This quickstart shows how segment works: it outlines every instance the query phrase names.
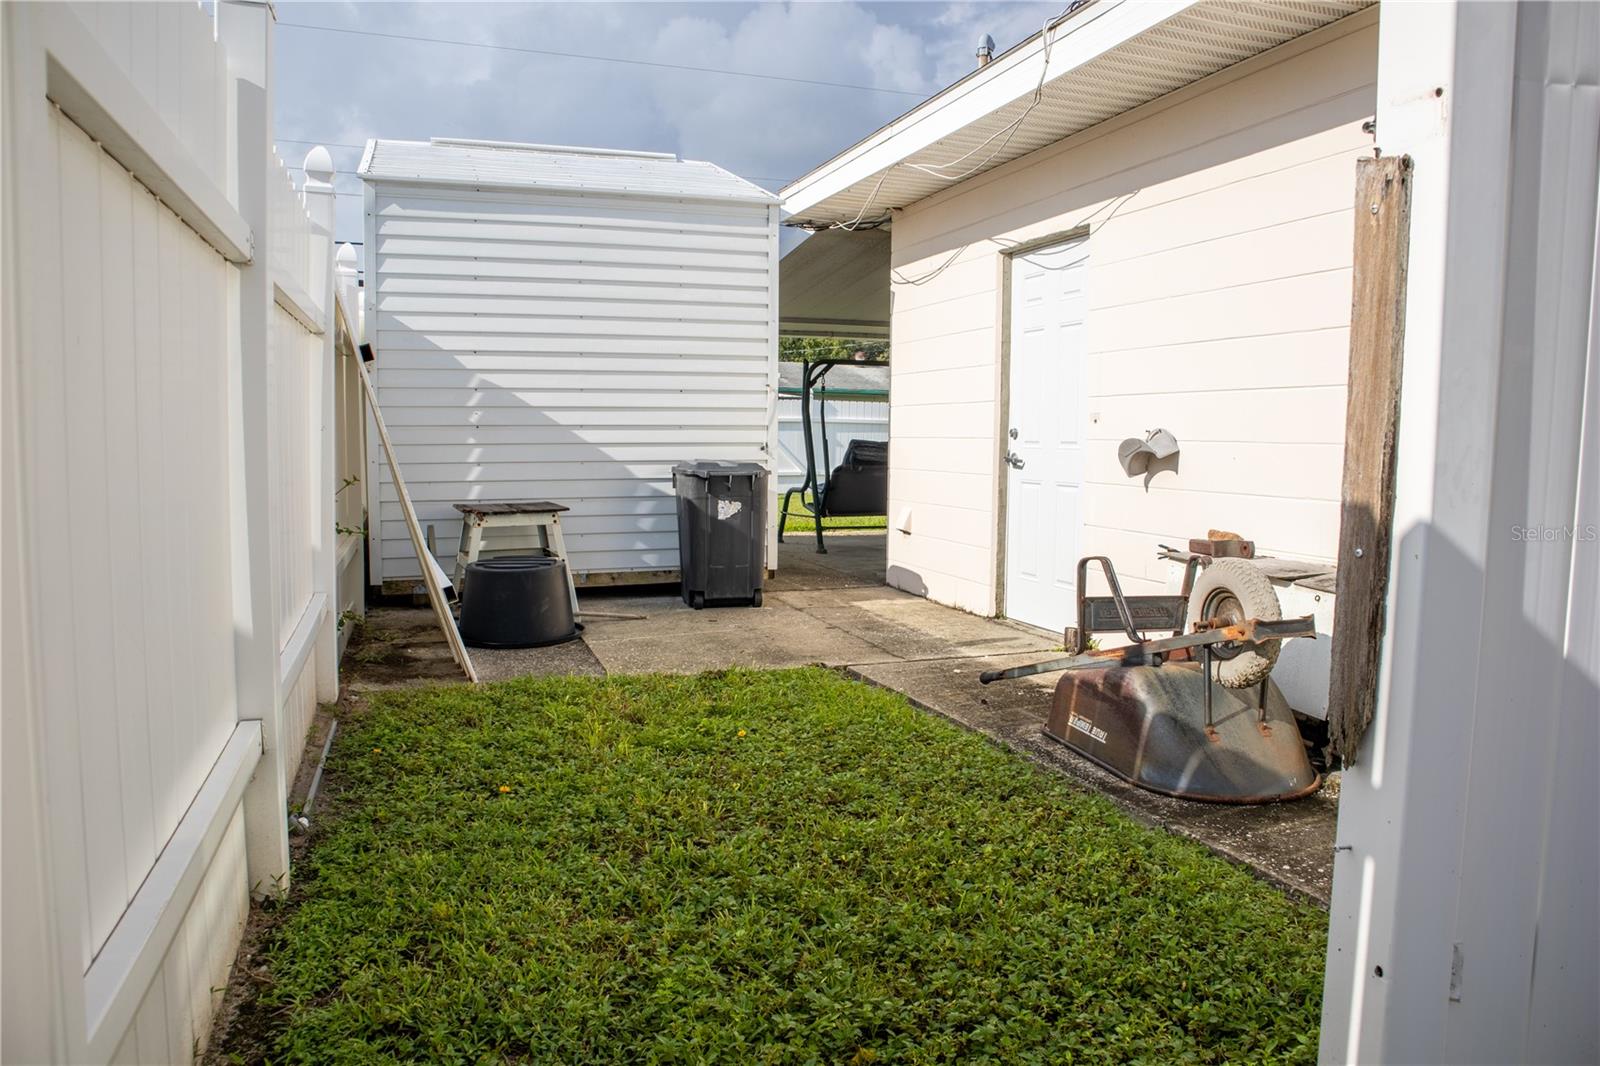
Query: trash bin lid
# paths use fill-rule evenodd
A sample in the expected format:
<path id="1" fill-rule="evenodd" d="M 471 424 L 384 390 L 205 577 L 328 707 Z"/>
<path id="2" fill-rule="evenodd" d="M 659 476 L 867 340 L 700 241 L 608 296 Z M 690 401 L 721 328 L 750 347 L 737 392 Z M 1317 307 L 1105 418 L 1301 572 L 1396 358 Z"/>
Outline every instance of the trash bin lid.
<path id="1" fill-rule="evenodd" d="M 752 476 L 764 474 L 766 469 L 759 463 L 706 460 L 678 463 L 673 468 L 674 474 L 684 474 L 701 478 L 743 476 Z"/>

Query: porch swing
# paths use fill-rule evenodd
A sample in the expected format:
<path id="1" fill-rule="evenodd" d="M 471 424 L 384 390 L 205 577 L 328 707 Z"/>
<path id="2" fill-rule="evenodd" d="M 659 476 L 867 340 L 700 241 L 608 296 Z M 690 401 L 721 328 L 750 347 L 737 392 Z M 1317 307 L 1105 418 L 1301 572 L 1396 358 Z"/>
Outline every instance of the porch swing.
<path id="1" fill-rule="evenodd" d="M 819 414 L 822 462 L 819 470 L 811 416 L 811 399 L 835 365 L 887 366 L 887 355 L 868 356 L 859 354 L 848 357 L 807 358 L 801 361 L 801 418 L 806 465 L 806 478 L 800 486 L 785 491 L 779 515 L 778 540 L 782 542 L 787 518 L 791 515 L 813 518 L 817 554 L 827 554 L 823 533 L 823 518 L 876 516 L 886 514 L 888 497 L 888 444 L 879 440 L 851 439 L 839 466 L 832 468 L 827 423 L 827 389 L 822 387 L 823 402 Z M 799 495 L 798 510 L 791 510 L 791 501 Z M 830 471 L 824 479 L 819 471 Z"/>

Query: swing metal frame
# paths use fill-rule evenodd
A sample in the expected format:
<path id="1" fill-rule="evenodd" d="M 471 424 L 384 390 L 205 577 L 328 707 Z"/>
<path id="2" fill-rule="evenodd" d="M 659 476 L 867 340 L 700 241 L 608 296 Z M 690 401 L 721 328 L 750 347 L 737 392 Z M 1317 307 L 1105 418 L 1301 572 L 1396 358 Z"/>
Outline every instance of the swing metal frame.
<path id="1" fill-rule="evenodd" d="M 806 465 L 806 476 L 801 486 L 786 490 L 780 507 L 778 539 L 782 544 L 787 517 L 791 515 L 813 518 L 817 554 L 826 554 L 827 550 L 823 535 L 823 518 L 828 516 L 827 501 L 828 484 L 826 475 L 820 475 L 816 459 L 816 444 L 811 415 L 812 393 L 820 391 L 823 397 L 817 432 L 821 433 L 822 470 L 831 472 L 832 468 L 826 417 L 827 388 L 821 387 L 831 369 L 840 365 L 871 366 L 887 366 L 889 361 L 887 356 L 870 356 L 862 358 L 849 357 L 806 359 L 801 361 L 801 417 Z M 791 499 L 799 495 L 799 510 L 791 510 Z"/>

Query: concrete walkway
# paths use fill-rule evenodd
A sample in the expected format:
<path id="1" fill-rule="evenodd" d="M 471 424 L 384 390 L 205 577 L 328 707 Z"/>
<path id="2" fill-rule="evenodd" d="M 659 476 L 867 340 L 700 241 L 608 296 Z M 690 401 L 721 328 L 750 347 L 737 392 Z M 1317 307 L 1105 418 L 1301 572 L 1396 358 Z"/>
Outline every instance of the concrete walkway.
<path id="1" fill-rule="evenodd" d="M 1134 816 L 1193 838 L 1284 887 L 1327 905 L 1337 799 L 1331 789 L 1294 804 L 1235 807 L 1171 799 L 1134 789 L 1041 733 L 1056 676 L 1049 675 L 983 687 L 977 674 L 992 667 L 1032 661 L 1059 649 L 1059 641 L 1009 623 L 968 614 L 883 586 L 884 533 L 836 533 L 828 535 L 828 555 L 816 555 L 810 537 L 793 536 L 781 547 L 779 574 L 765 586 L 763 608 L 689 609 L 674 590 L 607 590 L 579 595 L 586 626 L 582 641 L 545 649 L 472 652 L 481 677 L 492 680 L 530 674 L 689 673 L 732 667 L 773 668 L 817 664 L 840 668 L 863 680 L 902 693 L 919 706 L 974 729 L 1039 764 L 1109 797 Z M 365 639 L 346 665 L 352 691 L 460 679 L 427 610 L 385 608 L 372 612 Z"/>
<path id="2" fill-rule="evenodd" d="M 690 610 L 677 595 L 587 596 L 581 606 L 598 614 L 633 613 L 638 619 L 588 618 L 584 640 L 607 673 L 690 672 L 732 667 L 776 667 L 817 664 L 837 667 L 937 660 L 968 660 L 986 656 L 1042 652 L 1058 642 L 1012 626 L 953 610 L 887 587 L 881 583 L 883 534 L 830 536 L 830 553 L 821 557 L 799 543 L 784 545 L 778 577 L 765 588 L 762 609 L 731 608 Z"/>

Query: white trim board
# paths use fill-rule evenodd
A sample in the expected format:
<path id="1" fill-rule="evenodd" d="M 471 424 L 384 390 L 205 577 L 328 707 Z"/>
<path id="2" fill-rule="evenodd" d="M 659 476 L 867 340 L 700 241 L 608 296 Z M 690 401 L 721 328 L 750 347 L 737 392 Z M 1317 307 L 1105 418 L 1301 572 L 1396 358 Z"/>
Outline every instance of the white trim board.
<path id="1" fill-rule="evenodd" d="M 275 303 L 289 314 L 308 332 L 316 336 L 322 336 L 326 331 L 324 313 L 312 298 L 291 279 L 274 272 L 273 282 Z"/>
<path id="2" fill-rule="evenodd" d="M 281 650 L 279 658 L 280 683 L 285 694 L 302 671 L 315 646 L 315 637 L 328 611 L 328 593 L 318 591 L 310 597 L 304 610 L 293 631 Z"/>

